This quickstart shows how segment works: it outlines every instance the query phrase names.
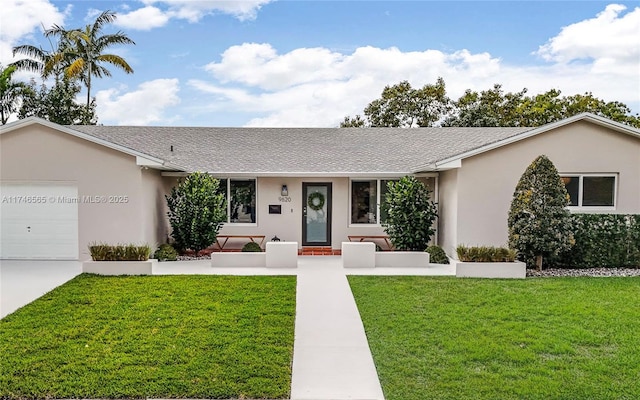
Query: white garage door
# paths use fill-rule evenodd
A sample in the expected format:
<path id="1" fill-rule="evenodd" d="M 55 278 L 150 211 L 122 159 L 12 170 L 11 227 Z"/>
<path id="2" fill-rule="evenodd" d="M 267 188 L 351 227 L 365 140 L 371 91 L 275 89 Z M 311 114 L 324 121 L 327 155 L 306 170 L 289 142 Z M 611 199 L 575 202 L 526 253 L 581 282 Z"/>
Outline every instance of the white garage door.
<path id="1" fill-rule="evenodd" d="M 77 187 L 73 185 L 45 184 L 11 184 L 4 182 L 0 186 L 0 259 L 78 259 L 78 194 Z"/>

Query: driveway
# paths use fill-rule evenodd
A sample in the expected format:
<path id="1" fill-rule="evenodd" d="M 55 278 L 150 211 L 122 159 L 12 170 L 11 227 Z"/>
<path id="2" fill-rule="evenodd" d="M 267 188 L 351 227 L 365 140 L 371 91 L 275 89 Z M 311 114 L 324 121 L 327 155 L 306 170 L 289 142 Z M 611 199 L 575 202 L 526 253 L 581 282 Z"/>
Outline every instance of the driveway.
<path id="1" fill-rule="evenodd" d="M 80 261 L 36 261 L 0 260 L 0 319 L 38 298 L 81 273 L 82 265 Z"/>

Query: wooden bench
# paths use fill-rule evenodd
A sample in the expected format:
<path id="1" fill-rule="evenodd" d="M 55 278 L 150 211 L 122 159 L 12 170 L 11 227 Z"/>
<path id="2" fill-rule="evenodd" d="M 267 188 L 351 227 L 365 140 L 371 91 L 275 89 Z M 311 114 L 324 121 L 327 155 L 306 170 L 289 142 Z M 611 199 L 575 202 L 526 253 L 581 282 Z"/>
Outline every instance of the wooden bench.
<path id="1" fill-rule="evenodd" d="M 252 242 L 257 243 L 262 248 L 265 239 L 265 235 L 217 235 L 216 239 L 216 243 L 220 251 L 223 251 L 227 243 L 231 239 L 247 239 Z"/>
<path id="2" fill-rule="evenodd" d="M 384 241 L 387 247 L 385 250 L 392 250 L 393 246 L 388 235 L 349 235 L 348 238 L 350 242 L 359 242 L 370 241 L 375 242 L 376 240 L 380 240 Z"/>

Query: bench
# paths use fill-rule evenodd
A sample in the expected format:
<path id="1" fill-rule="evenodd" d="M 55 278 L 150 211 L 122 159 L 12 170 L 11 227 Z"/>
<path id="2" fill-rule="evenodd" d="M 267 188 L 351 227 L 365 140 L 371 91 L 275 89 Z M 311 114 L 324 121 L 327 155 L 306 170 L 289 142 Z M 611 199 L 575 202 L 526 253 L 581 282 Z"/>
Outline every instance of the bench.
<path id="1" fill-rule="evenodd" d="M 385 250 L 393 250 L 393 246 L 388 235 L 349 235 L 348 238 L 350 242 L 363 242 L 367 241 L 376 242 L 376 240 L 380 240 L 384 241 L 387 247 Z"/>
<path id="2" fill-rule="evenodd" d="M 265 238 L 265 235 L 217 235 L 216 240 L 216 244 L 221 252 L 222 252 L 230 239 L 247 239 L 252 242 L 257 243 L 262 249 Z"/>

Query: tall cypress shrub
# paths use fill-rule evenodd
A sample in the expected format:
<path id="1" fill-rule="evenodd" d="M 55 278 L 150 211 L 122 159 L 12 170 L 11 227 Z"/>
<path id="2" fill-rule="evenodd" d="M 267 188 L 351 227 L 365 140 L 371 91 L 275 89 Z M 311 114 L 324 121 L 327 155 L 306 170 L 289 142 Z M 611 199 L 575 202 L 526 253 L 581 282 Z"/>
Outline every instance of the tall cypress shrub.
<path id="1" fill-rule="evenodd" d="M 566 207 L 569 203 L 569 196 L 554 164 L 546 156 L 541 155 L 530 164 L 521 177 L 515 189 L 508 218 L 509 243 L 510 247 L 517 250 L 521 260 L 526 262 L 528 266 L 535 266 L 541 271 L 544 258 L 557 256 L 561 252 L 567 250 L 573 245 L 574 240 L 571 228 L 570 213 Z"/>

